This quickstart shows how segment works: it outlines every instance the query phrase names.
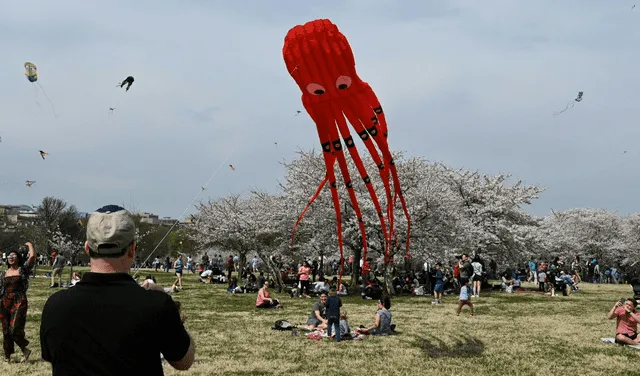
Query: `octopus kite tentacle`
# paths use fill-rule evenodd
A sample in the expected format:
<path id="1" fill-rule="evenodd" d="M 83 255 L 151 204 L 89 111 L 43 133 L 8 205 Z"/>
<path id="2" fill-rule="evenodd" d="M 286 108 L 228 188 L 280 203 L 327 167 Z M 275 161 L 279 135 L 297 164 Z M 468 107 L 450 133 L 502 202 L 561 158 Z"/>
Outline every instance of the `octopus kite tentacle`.
<path id="1" fill-rule="evenodd" d="M 291 247 L 294 244 L 295 232 L 299 224 L 308 210 L 312 204 L 319 196 L 321 192 L 328 180 L 328 175 L 325 175 L 325 177 L 320 184 L 317 189 L 315 193 L 312 197 L 308 202 L 303 211 L 302 211 L 293 227 L 292 232 L 292 236 Z"/>
<path id="2" fill-rule="evenodd" d="M 351 134 L 345 119 L 341 117 L 337 117 L 336 122 L 340 132 L 344 140 L 348 150 L 365 185 L 374 204 L 375 209 L 380 221 L 385 243 L 385 255 L 388 255 L 388 251 L 389 239 L 384 217 L 377 195 L 367 171 L 358 152 Z M 367 146 L 380 170 L 381 176 L 383 176 L 384 166 L 378 155 L 374 145 L 369 139 L 364 127 L 360 124 L 364 133 L 363 141 L 368 142 Z M 359 121 L 355 121 L 353 116 L 345 111 L 345 115 L 349 121 L 353 124 L 357 132 L 359 127 L 355 126 Z M 391 196 L 388 182 L 385 186 L 389 203 Z M 367 260 L 367 246 L 363 247 L 363 260 Z"/>
<path id="3" fill-rule="evenodd" d="M 408 238 L 410 234 L 410 218 L 402 192 L 396 168 L 387 143 L 388 131 L 386 119 L 379 101 L 370 86 L 357 75 L 353 53 L 346 38 L 330 20 L 316 20 L 292 28 L 287 34 L 283 48 L 283 55 L 287 69 L 302 91 L 302 103 L 316 124 L 326 166 L 337 221 L 339 246 L 341 257 L 340 281 L 342 277 L 344 265 L 342 237 L 341 215 L 335 180 L 334 162 L 337 158 L 352 203 L 358 219 L 363 241 L 363 275 L 370 270 L 365 256 L 368 248 L 364 224 L 353 188 L 340 138 L 343 139 L 360 175 L 363 179 L 380 219 L 385 237 L 385 262 L 389 261 L 389 246 L 394 229 L 394 203 L 396 198 L 400 198 L 408 224 Z M 384 186 L 387 200 L 388 231 L 375 191 L 362 161 L 355 147 L 345 117 L 363 141 L 377 166 Z M 394 181 L 394 198 L 391 197 L 390 179 Z M 407 238 L 407 256 L 409 247 L 409 239 Z"/>

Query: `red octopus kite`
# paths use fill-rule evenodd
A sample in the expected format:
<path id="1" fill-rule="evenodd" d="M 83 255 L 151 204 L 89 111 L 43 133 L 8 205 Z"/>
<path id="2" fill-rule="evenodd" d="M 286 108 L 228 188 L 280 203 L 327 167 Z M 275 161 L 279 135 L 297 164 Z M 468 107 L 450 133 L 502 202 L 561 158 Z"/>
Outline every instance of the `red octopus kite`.
<path id="1" fill-rule="evenodd" d="M 385 263 L 389 262 L 389 244 L 394 233 L 394 204 L 399 197 L 408 223 L 406 246 L 408 256 L 410 229 L 410 219 L 395 165 L 387 143 L 388 133 L 386 119 L 378 99 L 370 86 L 356 74 L 354 54 L 346 38 L 330 20 L 322 19 L 295 26 L 286 35 L 283 48 L 283 55 L 288 70 L 302 92 L 302 100 L 304 107 L 316 124 L 326 166 L 327 174 L 295 225 L 294 230 L 311 203 L 318 197 L 325 183 L 329 181 L 337 221 L 337 228 L 341 260 L 340 281 L 344 267 L 340 205 L 336 186 L 334 165 L 337 160 L 358 220 L 363 243 L 363 274 L 368 273 L 366 234 L 361 212 L 354 192 L 343 149 L 342 138 L 364 182 L 378 214 L 385 236 Z M 377 166 L 385 188 L 389 231 L 385 224 L 385 219 L 374 188 L 353 140 L 348 122 L 364 143 Z M 393 179 L 394 197 L 391 197 L 390 177 Z"/>

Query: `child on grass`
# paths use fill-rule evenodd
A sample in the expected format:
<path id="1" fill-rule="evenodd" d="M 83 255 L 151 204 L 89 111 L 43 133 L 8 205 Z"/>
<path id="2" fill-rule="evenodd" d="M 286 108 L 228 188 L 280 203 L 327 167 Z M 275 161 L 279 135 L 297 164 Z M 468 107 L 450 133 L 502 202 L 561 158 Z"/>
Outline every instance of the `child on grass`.
<path id="1" fill-rule="evenodd" d="M 332 335 L 332 329 L 335 329 L 335 334 L 336 342 L 340 342 L 341 338 L 340 319 L 340 308 L 343 304 L 337 294 L 336 286 L 332 286 L 330 290 L 326 305 L 326 311 L 328 330 L 327 334 L 330 338 Z"/>
<path id="2" fill-rule="evenodd" d="M 539 287 L 539 291 L 544 293 L 545 291 L 546 273 L 544 269 L 542 269 L 538 274 Z"/>
<path id="3" fill-rule="evenodd" d="M 467 281 L 466 283 L 462 285 L 459 298 L 459 305 L 457 309 L 457 316 L 459 316 L 462 308 L 464 305 L 468 305 L 470 308 L 471 312 L 471 316 L 476 316 L 473 309 L 473 305 L 469 299 L 469 291 L 471 282 Z"/>
<path id="4" fill-rule="evenodd" d="M 340 332 L 341 339 L 351 339 L 352 337 L 349 325 L 347 321 L 347 312 L 343 310 L 340 314 L 339 328 Z"/>

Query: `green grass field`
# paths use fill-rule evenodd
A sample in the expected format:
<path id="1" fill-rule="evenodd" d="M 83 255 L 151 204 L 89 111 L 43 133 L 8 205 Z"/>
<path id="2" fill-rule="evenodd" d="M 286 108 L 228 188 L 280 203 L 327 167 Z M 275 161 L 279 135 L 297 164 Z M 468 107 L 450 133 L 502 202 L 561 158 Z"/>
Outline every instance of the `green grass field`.
<path id="1" fill-rule="evenodd" d="M 287 294 L 271 293 L 283 302 L 285 309 L 259 310 L 254 309 L 255 294 L 227 295 L 225 285 L 208 285 L 196 283 L 196 275 L 186 274 L 184 284 L 185 290 L 174 295 L 174 299 L 181 301 L 187 316 L 186 327 L 195 339 L 197 347 L 196 362 L 188 372 L 177 372 L 165 363 L 165 374 L 214 375 L 416 375 L 575 375 L 640 375 L 640 351 L 601 342 L 600 337 L 614 337 L 615 320 L 606 320 L 606 314 L 618 298 L 632 295 L 629 285 L 582 285 L 582 291 L 572 296 L 552 298 L 548 296 L 521 294 L 488 293 L 474 302 L 478 316 L 470 317 L 466 306 L 461 316 L 456 318 L 457 296 L 444 296 L 444 305 L 432 306 L 430 297 L 401 297 L 392 299 L 393 318 L 400 335 L 371 338 L 364 341 L 345 341 L 338 344 L 328 341 L 314 341 L 285 332 L 269 330 L 277 319 L 287 319 L 296 324 L 304 324 L 315 299 L 290 298 Z M 40 360 L 38 332 L 43 303 L 54 290 L 49 288 L 49 278 L 34 278 L 31 283 L 27 331 L 33 353 L 28 363 L 0 363 L 0 375 L 51 375 L 50 365 Z M 343 298 L 343 309 L 347 310 L 351 327 L 371 324 L 377 303 L 358 297 Z M 159 283 L 169 287 L 173 276 L 169 273 L 155 273 Z M 141 280 L 147 273 L 141 272 Z"/>

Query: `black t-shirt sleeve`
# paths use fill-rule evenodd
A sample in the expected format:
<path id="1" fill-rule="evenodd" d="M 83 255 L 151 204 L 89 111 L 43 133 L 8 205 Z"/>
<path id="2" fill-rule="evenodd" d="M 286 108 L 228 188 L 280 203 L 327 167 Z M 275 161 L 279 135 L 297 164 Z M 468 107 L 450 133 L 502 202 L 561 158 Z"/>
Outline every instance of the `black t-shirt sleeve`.
<path id="1" fill-rule="evenodd" d="M 178 361 L 184 358 L 190 346 L 190 338 L 181 321 L 180 315 L 176 305 L 172 298 L 168 295 L 163 304 L 159 325 L 162 336 L 160 336 L 160 349 L 164 357 L 168 361 Z"/>

